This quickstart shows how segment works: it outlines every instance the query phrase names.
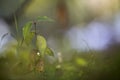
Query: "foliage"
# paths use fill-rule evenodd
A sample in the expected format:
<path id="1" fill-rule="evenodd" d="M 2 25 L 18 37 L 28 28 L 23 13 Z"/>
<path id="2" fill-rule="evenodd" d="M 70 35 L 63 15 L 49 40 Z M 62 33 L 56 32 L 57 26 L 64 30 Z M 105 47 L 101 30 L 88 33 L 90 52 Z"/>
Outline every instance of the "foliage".
<path id="1" fill-rule="evenodd" d="M 27 22 L 23 28 L 23 38 L 26 43 L 29 44 L 34 36 L 34 34 L 35 33 L 31 32 L 32 24 L 32 22 L 28 22 L 28 24 Z"/>
<path id="2" fill-rule="evenodd" d="M 47 17 L 48 16 L 42 16 L 44 17 L 39 16 L 37 19 L 37 21 L 45 21 L 54 22 L 54 20 Z"/>
<path id="3" fill-rule="evenodd" d="M 43 36 L 39 35 L 36 31 L 37 27 L 36 29 L 36 24 L 38 23 L 38 19 L 40 21 L 49 21 L 53 20 L 45 16 L 41 17 L 39 17 L 34 21 L 30 21 L 25 24 L 22 29 L 22 37 L 19 37 L 18 32 L 18 31 L 21 32 L 18 29 L 17 20 L 15 16 L 14 15 L 15 20 L 16 30 L 17 34 L 15 35 L 18 37 L 16 37 L 18 45 L 14 47 L 11 46 L 11 49 L 4 52 L 6 53 L 5 59 L 9 60 L 6 62 L 5 63 L 9 64 L 7 65 L 6 66 L 10 65 L 8 66 L 11 68 L 8 73 L 8 75 L 10 71 L 11 76 L 20 76 L 26 74 L 37 73 L 35 72 L 40 73 L 38 72 L 42 73 L 44 72 L 45 56 L 45 54 L 49 56 L 54 56 L 54 54 L 52 50 L 48 47 L 46 40 Z M 3 38 L 5 38 L 9 33 L 7 33 L 2 36 L 1 40 L 2 42 Z M 32 30 L 33 26 L 35 30 L 34 31 L 36 32 L 32 32 Z M 11 51 L 13 47 L 14 51 L 15 52 Z"/>
<path id="4" fill-rule="evenodd" d="M 118 55 L 114 58 L 114 62 L 112 57 L 109 59 L 105 59 L 103 54 L 97 54 L 93 52 L 83 53 L 79 53 L 73 50 L 66 53 L 71 53 L 66 55 L 68 56 L 66 57 L 65 54 L 62 54 L 56 57 L 54 54 L 53 50 L 47 45 L 47 41 L 43 36 L 39 35 L 36 31 L 36 27 L 38 20 L 37 18 L 37 20 L 28 22 L 23 26 L 22 31 L 22 37 L 18 38 L 21 40 L 17 40 L 20 44 L 11 46 L 11 47 L 4 52 L 2 53 L 6 55 L 1 56 L 0 61 L 0 80 L 119 80 L 119 76 L 118 78 L 120 72 L 119 67 L 120 67 L 119 63 L 120 59 L 119 60 L 120 55 Z M 49 19 L 45 17 L 39 17 L 40 21 L 48 21 L 44 19 Z M 9 34 L 7 33 L 2 36 L 1 41 Z M 51 59 L 50 60 L 51 57 L 55 59 L 56 60 L 52 63 L 50 63 Z M 69 60 L 66 58 L 72 54 L 72 56 Z M 34 32 L 32 32 L 32 28 L 34 27 Z M 18 37 L 16 38 L 20 37 L 16 34 Z"/>
<path id="5" fill-rule="evenodd" d="M 37 38 L 36 45 L 42 56 L 44 56 L 45 51 L 47 46 L 45 38 L 42 36 L 38 35 Z"/>

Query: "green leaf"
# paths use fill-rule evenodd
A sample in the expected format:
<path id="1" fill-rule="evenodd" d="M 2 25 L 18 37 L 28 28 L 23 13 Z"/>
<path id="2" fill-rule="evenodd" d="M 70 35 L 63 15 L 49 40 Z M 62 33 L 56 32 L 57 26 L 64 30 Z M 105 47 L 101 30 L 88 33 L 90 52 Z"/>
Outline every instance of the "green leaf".
<path id="1" fill-rule="evenodd" d="M 29 44 L 34 36 L 35 33 L 31 32 L 32 24 L 32 22 L 30 22 L 26 23 L 26 24 L 23 28 L 23 36 L 25 43 Z"/>
<path id="2" fill-rule="evenodd" d="M 49 48 L 47 47 L 45 51 L 45 53 L 49 55 L 50 56 L 54 56 L 54 52 Z"/>
<path id="3" fill-rule="evenodd" d="M 40 16 L 36 19 L 39 21 L 46 21 L 53 22 L 54 20 L 50 18 L 49 18 L 46 16 L 41 16 L 43 17 Z"/>
<path id="4" fill-rule="evenodd" d="M 23 37 L 25 41 L 26 38 L 29 34 L 32 27 L 32 22 L 28 22 L 28 24 L 27 22 L 23 28 Z"/>
<path id="5" fill-rule="evenodd" d="M 36 33 L 30 32 L 28 36 L 26 36 L 25 42 L 28 44 L 31 42 L 35 34 Z"/>
<path id="6" fill-rule="evenodd" d="M 38 35 L 37 38 L 36 45 L 42 56 L 44 56 L 44 55 L 47 45 L 45 38 L 42 36 Z"/>

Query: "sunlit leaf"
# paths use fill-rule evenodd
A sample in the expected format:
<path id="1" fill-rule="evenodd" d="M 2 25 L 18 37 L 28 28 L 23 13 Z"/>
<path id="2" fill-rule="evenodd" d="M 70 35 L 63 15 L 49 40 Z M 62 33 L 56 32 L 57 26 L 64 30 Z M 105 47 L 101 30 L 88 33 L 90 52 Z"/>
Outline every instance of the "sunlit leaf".
<path id="1" fill-rule="evenodd" d="M 39 21 L 46 21 L 53 22 L 54 20 L 46 16 L 40 16 L 36 19 Z"/>
<path id="2" fill-rule="evenodd" d="M 50 56 L 54 56 L 54 52 L 49 48 L 47 47 L 45 51 L 45 53 L 49 55 Z"/>
<path id="3" fill-rule="evenodd" d="M 23 36 L 25 40 L 26 38 L 29 34 L 32 27 L 32 22 L 30 22 L 26 23 L 26 24 L 23 28 Z"/>
<path id="4" fill-rule="evenodd" d="M 34 36 L 35 33 L 31 32 L 30 33 L 32 26 L 32 22 L 28 22 L 23 28 L 23 35 L 24 41 L 28 44 L 29 44 Z"/>
<path id="5" fill-rule="evenodd" d="M 76 63 L 81 66 L 87 66 L 87 63 L 85 59 L 81 58 L 76 58 Z"/>
<path id="6" fill-rule="evenodd" d="M 47 45 L 45 38 L 42 36 L 38 35 L 37 38 L 36 45 L 42 56 L 44 55 Z"/>

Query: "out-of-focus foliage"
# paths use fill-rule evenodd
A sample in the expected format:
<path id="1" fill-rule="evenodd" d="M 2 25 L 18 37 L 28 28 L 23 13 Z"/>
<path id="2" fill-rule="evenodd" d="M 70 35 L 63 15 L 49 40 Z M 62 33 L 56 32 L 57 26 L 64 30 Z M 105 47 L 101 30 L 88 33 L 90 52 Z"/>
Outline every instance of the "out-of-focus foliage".
<path id="1" fill-rule="evenodd" d="M 20 54 L 16 54 L 11 50 L 7 51 L 9 52 L 5 52 L 6 54 L 6 56 L 0 58 L 0 63 L 1 69 L 0 67 L 1 74 L 0 79 L 5 80 L 10 79 L 19 80 L 23 79 L 36 80 L 54 80 L 52 79 L 59 80 L 67 80 L 65 79 L 72 80 L 76 80 L 80 79 L 85 80 L 89 79 L 90 80 L 107 80 L 105 79 L 113 80 L 114 78 L 118 79 L 120 78 L 114 77 L 113 78 L 111 74 L 115 73 L 114 76 L 116 75 L 116 76 L 120 74 L 118 74 L 119 69 L 118 64 L 119 66 L 119 57 L 117 56 L 115 60 L 116 62 L 113 61 L 112 57 L 108 59 L 105 59 L 103 54 L 96 55 L 96 53 L 79 53 L 72 51 L 69 53 L 73 54 L 71 58 L 72 59 L 66 60 L 67 57 L 61 58 L 63 59 L 62 63 L 59 63 L 56 59 L 55 63 L 49 63 L 45 58 L 44 63 L 43 65 L 43 63 L 40 58 L 38 54 L 37 56 L 38 50 L 31 50 L 31 48 L 27 46 L 24 46 L 20 48 L 19 51 Z M 62 67 L 57 67 L 60 66 Z M 116 72 L 117 69 L 117 74 Z M 13 49 L 15 49 L 14 47 Z M 44 69 L 43 67 L 44 66 Z"/>
<path id="2" fill-rule="evenodd" d="M 56 52 L 60 51 L 61 54 L 57 55 L 57 53 L 55 53 L 55 57 L 52 50 L 47 44 L 47 40 L 42 36 L 35 30 L 32 31 L 31 28 L 35 29 L 37 29 L 32 27 L 34 27 L 41 28 L 45 34 L 46 36 L 47 31 L 46 31 L 42 28 L 46 26 L 50 24 L 44 24 L 41 22 L 48 21 L 53 22 L 53 20 L 45 16 L 42 17 L 39 17 L 32 22 L 28 23 L 24 26 L 23 25 L 23 30 L 20 39 L 18 43 L 23 44 L 21 45 L 17 44 L 19 45 L 12 46 L 4 52 L 2 52 L 6 55 L 1 55 L 0 60 L 0 80 L 120 80 L 119 73 L 120 75 L 120 68 L 119 70 L 120 64 L 119 65 L 120 59 L 120 55 L 118 54 L 109 54 L 111 55 L 106 54 L 102 54 L 102 52 L 95 52 L 91 50 L 92 51 L 86 52 L 79 52 L 75 51 L 72 49 L 67 49 L 72 46 L 69 46 L 69 42 L 65 41 L 64 40 L 64 45 L 62 44 L 63 40 L 61 38 L 61 34 L 65 33 L 63 32 L 65 31 L 60 31 L 56 28 L 49 32 L 58 36 L 55 39 L 57 38 L 57 42 L 53 39 L 51 39 L 53 42 L 53 46 L 55 42 L 55 44 Z M 102 21 L 103 20 L 111 20 L 111 18 L 110 18 L 113 13 L 117 11 L 117 6 L 113 6 L 119 1 L 115 0 L 110 0 L 112 1 L 106 0 L 98 0 L 100 1 L 94 0 L 66 0 L 68 10 L 69 14 L 69 20 L 70 18 L 69 26 L 73 26 L 73 24 L 77 24 L 80 23 L 83 25 L 89 25 L 86 23 L 90 23 L 92 20 L 97 19 Z M 29 8 L 25 8 L 25 13 L 23 17 L 28 18 L 30 15 L 30 19 L 34 16 L 42 14 L 43 15 L 51 15 L 56 18 L 56 12 L 53 10 L 56 10 L 55 5 L 56 2 L 57 4 L 57 0 L 33 0 L 33 4 L 32 2 L 28 7 Z M 37 21 L 38 23 L 40 20 L 41 24 L 37 26 Z M 48 28 L 47 26 L 47 30 L 51 29 L 50 25 Z M 61 26 L 56 23 L 54 26 Z M 60 34 L 54 34 L 55 31 L 59 33 Z M 7 35 L 7 34 L 8 33 L 4 34 L 2 38 Z M 21 18 L 21 23 L 22 21 L 26 21 L 22 19 Z M 100 2 L 103 5 L 99 5 Z M 7 10 L 5 7 L 4 9 L 5 11 Z M 119 54 L 119 51 L 115 52 Z M 50 4 L 54 4 L 52 5 L 50 7 Z M 7 14 L 11 14 L 6 12 L 5 12 Z M 8 9 L 11 8 L 12 6 L 8 8 Z M 2 4 L 3 0 L 0 4 Z M 17 1 L 12 0 L 15 2 Z M 14 12 L 13 9 L 12 12 Z M 25 0 L 20 0 L 23 1 Z M 105 3 L 103 2 L 106 1 Z"/>
<path id="3" fill-rule="evenodd" d="M 87 66 L 87 63 L 84 59 L 80 58 L 76 58 L 76 63 L 81 66 Z"/>
<path id="4" fill-rule="evenodd" d="M 85 80 L 105 80 L 112 80 L 116 79 L 119 80 L 119 78 L 118 76 L 120 71 L 119 68 L 119 60 L 116 56 L 116 60 L 115 58 L 114 62 L 112 58 L 106 59 L 104 58 L 103 54 L 97 55 L 95 53 L 91 54 L 78 54 L 75 52 L 72 53 L 77 55 L 73 55 L 73 56 L 71 59 L 67 60 L 63 59 L 63 61 L 60 65 L 56 60 L 56 62 L 51 64 L 46 60 L 44 60 L 44 64 L 43 63 L 37 54 L 33 54 L 37 52 L 36 50 L 31 52 L 30 50 L 26 50 L 29 48 L 27 47 L 28 48 L 23 51 L 22 50 L 18 51 L 21 53 L 18 58 L 15 54 L 10 53 L 12 52 L 7 52 L 7 53 L 6 57 L 1 57 L 0 60 L 0 67 L 1 65 L 0 72 L 0 79 L 5 80 L 10 79 L 19 80 L 23 79 L 36 80 L 54 80 L 52 79 L 59 80 L 76 80 L 80 79 Z M 58 65 L 62 67 L 57 67 Z M 44 65 L 44 69 L 43 66 L 40 65 Z M 35 62 L 37 63 L 34 63 Z"/>

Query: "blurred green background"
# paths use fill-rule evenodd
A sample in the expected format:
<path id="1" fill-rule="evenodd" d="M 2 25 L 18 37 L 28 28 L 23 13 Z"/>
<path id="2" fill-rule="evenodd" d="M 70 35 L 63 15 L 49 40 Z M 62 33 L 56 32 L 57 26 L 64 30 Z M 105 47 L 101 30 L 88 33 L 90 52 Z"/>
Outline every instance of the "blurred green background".
<path id="1" fill-rule="evenodd" d="M 15 39 L 12 43 L 1 46 L 0 49 L 1 51 L 5 46 L 5 50 L 0 53 L 0 80 L 119 80 L 120 68 L 120 37 L 119 39 L 120 33 L 120 0 L 0 0 L 0 19 L 5 21 L 8 26 L 7 27 L 13 35 L 17 34 L 14 16 L 16 16 L 18 28 L 20 38 L 21 40 L 21 31 L 26 22 L 33 21 L 39 16 L 47 16 L 55 21 L 51 22 L 41 22 L 37 23 L 37 28 L 38 34 L 42 35 L 46 38 L 48 46 L 54 51 L 54 56 L 45 56 L 44 61 L 44 70 L 40 71 L 42 67 L 38 67 L 38 71 L 31 71 L 29 63 L 31 63 L 29 56 L 30 56 L 33 46 L 24 45 L 17 51 L 16 43 L 16 38 L 14 36 L 10 36 Z M 3 27 L 0 21 L 0 30 L 2 31 Z M 8 36 L 7 41 L 9 42 L 10 38 Z M 0 46 L 3 43 L 1 42 Z M 33 57 L 36 58 L 38 57 Z"/>

